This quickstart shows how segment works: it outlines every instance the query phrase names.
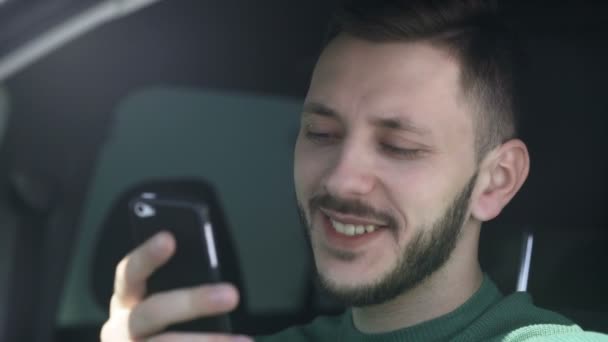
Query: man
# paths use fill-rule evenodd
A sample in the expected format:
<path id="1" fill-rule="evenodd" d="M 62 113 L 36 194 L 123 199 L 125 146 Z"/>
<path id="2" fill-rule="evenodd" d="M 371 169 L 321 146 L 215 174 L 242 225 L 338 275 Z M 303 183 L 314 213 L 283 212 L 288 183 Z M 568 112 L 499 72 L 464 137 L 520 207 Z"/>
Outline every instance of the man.
<path id="1" fill-rule="evenodd" d="M 517 137 L 512 75 L 513 51 L 507 31 L 498 23 L 492 8 L 483 1 L 359 1 L 346 5 L 335 19 L 335 32 L 319 58 L 303 108 L 300 131 L 295 149 L 294 174 L 298 204 L 309 235 L 319 279 L 324 288 L 351 308 L 339 317 L 322 317 L 303 327 L 295 327 L 259 341 L 539 341 L 543 339 L 566 341 L 607 341 L 602 335 L 582 332 L 576 325 L 560 315 L 534 307 L 526 293 L 503 297 L 479 267 L 477 252 L 481 224 L 496 217 L 522 186 L 530 170 L 527 146 Z M 231 311 L 238 303 L 238 291 L 229 285 L 207 286 L 159 294 L 144 299 L 146 278 L 171 257 L 176 245 L 168 234 L 161 234 L 131 253 L 118 266 L 110 318 L 102 330 L 102 341 L 245 341 L 249 338 L 214 335 L 158 333 L 172 323 Z"/>

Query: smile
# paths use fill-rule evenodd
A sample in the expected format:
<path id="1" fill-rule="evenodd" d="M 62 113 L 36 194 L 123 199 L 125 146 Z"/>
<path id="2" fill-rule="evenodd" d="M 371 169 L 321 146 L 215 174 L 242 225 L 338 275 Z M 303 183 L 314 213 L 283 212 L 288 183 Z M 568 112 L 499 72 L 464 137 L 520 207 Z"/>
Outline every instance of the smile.
<path id="1" fill-rule="evenodd" d="M 372 220 L 351 215 L 344 214 L 323 208 L 320 208 L 327 220 L 328 228 L 339 236 L 350 237 L 357 237 L 370 234 L 375 232 L 386 226 L 383 222 Z"/>
<path id="2" fill-rule="evenodd" d="M 374 225 L 357 225 L 346 223 L 340 222 L 330 218 L 331 224 L 335 231 L 341 234 L 348 235 L 346 236 L 362 235 L 367 233 L 371 233 L 378 229 L 378 227 Z"/>

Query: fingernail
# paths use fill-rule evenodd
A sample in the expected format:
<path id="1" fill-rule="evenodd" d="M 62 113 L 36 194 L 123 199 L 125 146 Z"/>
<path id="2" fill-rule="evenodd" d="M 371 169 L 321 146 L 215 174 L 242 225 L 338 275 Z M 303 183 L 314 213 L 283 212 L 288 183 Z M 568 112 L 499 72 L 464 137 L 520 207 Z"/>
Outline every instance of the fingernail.
<path id="1" fill-rule="evenodd" d="M 219 285 L 214 289 L 213 294 L 213 300 L 220 303 L 225 303 L 231 301 L 234 296 L 234 292 L 232 288 L 226 285 Z"/>
<path id="2" fill-rule="evenodd" d="M 165 233 L 159 233 L 158 235 L 154 237 L 153 243 L 153 247 L 156 249 L 161 249 L 165 248 L 166 245 L 168 240 L 167 238 L 167 234 Z"/>

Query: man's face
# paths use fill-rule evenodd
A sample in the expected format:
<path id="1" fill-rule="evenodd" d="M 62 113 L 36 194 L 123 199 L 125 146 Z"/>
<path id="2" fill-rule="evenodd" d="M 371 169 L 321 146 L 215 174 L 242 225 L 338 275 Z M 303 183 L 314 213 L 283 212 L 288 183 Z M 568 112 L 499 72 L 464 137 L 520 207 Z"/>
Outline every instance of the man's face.
<path id="1" fill-rule="evenodd" d="M 375 304 L 385 301 L 414 286 L 443 265 L 456 244 L 462 227 L 468 219 L 468 205 L 476 175 L 473 114 L 461 92 L 458 63 L 443 51 L 424 43 L 374 43 L 343 35 L 331 42 L 318 61 L 305 102 L 295 151 L 294 172 L 297 199 L 309 233 L 317 270 L 322 283 L 331 292 L 352 305 L 359 306 Z"/>

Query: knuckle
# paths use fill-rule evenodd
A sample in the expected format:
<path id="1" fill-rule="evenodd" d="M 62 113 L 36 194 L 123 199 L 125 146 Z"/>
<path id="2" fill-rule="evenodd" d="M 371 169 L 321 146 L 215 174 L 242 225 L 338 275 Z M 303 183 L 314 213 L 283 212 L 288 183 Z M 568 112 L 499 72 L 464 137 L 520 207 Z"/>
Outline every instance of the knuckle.
<path id="1" fill-rule="evenodd" d="M 150 318 L 147 314 L 147 311 L 143 309 L 141 304 L 134 307 L 129 313 L 127 317 L 128 335 L 132 337 L 136 337 L 141 335 L 147 330 L 146 325 L 151 323 Z"/>
<path id="2" fill-rule="evenodd" d="M 129 256 L 127 256 L 120 260 L 121 261 L 117 264 L 115 272 L 115 277 L 116 279 L 120 279 L 124 277 L 129 261 Z"/>
<path id="3" fill-rule="evenodd" d="M 114 292 L 116 293 L 120 293 L 125 286 L 126 285 L 127 277 L 127 269 L 130 262 L 128 257 L 124 257 L 118 264 L 115 271 L 114 286 Z"/>
<path id="4" fill-rule="evenodd" d="M 100 331 L 100 341 L 103 342 L 109 341 L 109 334 L 108 330 L 110 329 L 109 326 L 108 322 L 105 322 Z"/>
<path id="5" fill-rule="evenodd" d="M 110 301 L 110 315 L 111 315 L 116 311 L 121 308 L 121 304 L 118 297 L 117 297 L 116 293 L 114 293 L 111 298 Z"/>
<path id="6" fill-rule="evenodd" d="M 174 303 L 168 300 L 161 295 L 154 295 L 135 305 L 128 313 L 127 323 L 129 334 L 130 336 L 134 337 L 156 333 L 166 328 L 167 326 L 175 321 L 174 312 Z"/>
<path id="7" fill-rule="evenodd" d="M 111 320 L 106 321 L 102 327 L 100 331 L 100 341 L 103 342 L 112 342 L 117 340 L 117 336 L 120 336 L 120 332 L 116 323 L 115 320 L 109 319 Z"/>

